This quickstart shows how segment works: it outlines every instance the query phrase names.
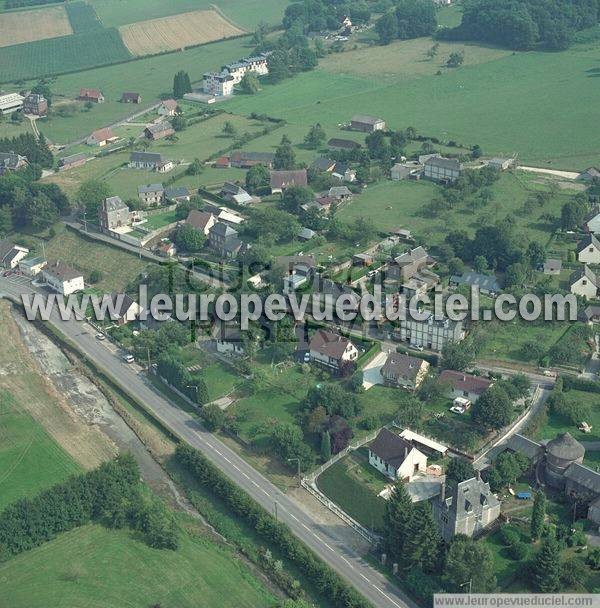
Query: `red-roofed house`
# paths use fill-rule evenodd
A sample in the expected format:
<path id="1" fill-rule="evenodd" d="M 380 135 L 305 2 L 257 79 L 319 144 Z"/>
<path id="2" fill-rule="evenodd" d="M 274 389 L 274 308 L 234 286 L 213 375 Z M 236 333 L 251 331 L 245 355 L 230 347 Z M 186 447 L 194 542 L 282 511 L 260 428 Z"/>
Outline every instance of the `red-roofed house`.
<path id="1" fill-rule="evenodd" d="M 467 374 L 463 372 L 451 370 L 444 370 L 439 377 L 439 382 L 448 385 L 450 394 L 453 398 L 460 397 L 465 398 L 474 403 L 489 387 L 493 385 L 493 381 L 483 377 Z"/>
<path id="2" fill-rule="evenodd" d="M 81 101 L 96 103 L 104 103 L 105 99 L 101 91 L 97 90 L 98 89 L 81 88 L 78 99 Z"/>
<path id="3" fill-rule="evenodd" d="M 95 131 L 90 135 L 86 141 L 87 145 L 97 145 L 102 147 L 117 140 L 118 138 L 111 129 L 107 127 Z"/>
<path id="4" fill-rule="evenodd" d="M 358 357 L 358 350 L 354 344 L 347 338 L 329 331 L 323 330 L 318 330 L 313 336 L 309 345 L 309 354 L 311 362 L 315 363 L 334 371 L 341 371 L 345 365 L 356 361 Z"/>
<path id="5" fill-rule="evenodd" d="M 284 170 L 270 171 L 270 184 L 272 193 L 282 193 L 287 188 L 291 186 L 307 186 L 308 182 L 306 169 L 299 170 L 292 170 L 288 171 Z"/>

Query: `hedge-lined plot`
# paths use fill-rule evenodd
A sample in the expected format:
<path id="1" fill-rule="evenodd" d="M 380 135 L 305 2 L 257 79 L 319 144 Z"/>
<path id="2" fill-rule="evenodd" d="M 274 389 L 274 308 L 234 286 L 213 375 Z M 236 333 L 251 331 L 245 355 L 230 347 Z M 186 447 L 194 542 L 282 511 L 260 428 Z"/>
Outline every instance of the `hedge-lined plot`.
<path id="1" fill-rule="evenodd" d="M 80 70 L 130 60 L 132 56 L 123 43 L 117 29 L 103 29 L 98 31 L 16 45 L 0 48 L 0 82 L 17 81 Z"/>
<path id="2" fill-rule="evenodd" d="M 58 6 L 4 14 L 0 20 L 0 47 L 4 47 L 53 38 L 66 36 L 72 33 L 71 25 L 64 7 Z"/>
<path id="3" fill-rule="evenodd" d="M 93 6 L 83 2 L 71 2 L 66 5 L 66 9 L 73 32 L 77 34 L 91 32 L 103 29 L 103 26 L 98 17 Z"/>

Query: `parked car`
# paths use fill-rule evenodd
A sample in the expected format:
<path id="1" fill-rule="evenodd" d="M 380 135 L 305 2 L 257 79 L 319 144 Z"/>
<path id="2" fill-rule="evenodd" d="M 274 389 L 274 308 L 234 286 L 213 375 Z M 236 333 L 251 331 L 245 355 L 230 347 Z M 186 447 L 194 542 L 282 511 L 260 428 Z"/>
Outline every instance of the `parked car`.
<path id="1" fill-rule="evenodd" d="M 123 358 L 124 361 L 129 364 L 133 363 L 135 360 L 132 354 L 125 354 Z"/>
<path id="2" fill-rule="evenodd" d="M 106 337 L 103 333 L 99 332 L 100 333 L 97 333 L 95 337 L 100 341 L 104 341 L 106 338 Z"/>

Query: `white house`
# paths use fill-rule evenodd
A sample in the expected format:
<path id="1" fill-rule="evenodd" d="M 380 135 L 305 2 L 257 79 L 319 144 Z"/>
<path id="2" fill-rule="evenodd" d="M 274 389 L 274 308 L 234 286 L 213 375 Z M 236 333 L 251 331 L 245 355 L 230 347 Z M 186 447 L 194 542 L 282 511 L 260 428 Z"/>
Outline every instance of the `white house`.
<path id="1" fill-rule="evenodd" d="M 47 264 L 46 260 L 41 257 L 36 257 L 32 258 L 27 258 L 19 262 L 18 266 L 20 271 L 26 276 L 30 277 L 34 277 L 38 275 Z"/>
<path id="2" fill-rule="evenodd" d="M 439 377 L 440 384 L 448 385 L 449 396 L 453 398 L 459 397 L 468 399 L 473 403 L 494 383 L 490 380 L 483 377 L 471 375 L 460 371 L 448 370 L 444 370 Z"/>
<path id="3" fill-rule="evenodd" d="M 580 270 L 574 272 L 569 279 L 570 291 L 572 294 L 581 296 L 587 299 L 595 299 L 597 294 L 599 281 L 595 273 L 586 265 Z"/>
<path id="4" fill-rule="evenodd" d="M 231 323 L 222 322 L 216 326 L 215 344 L 217 352 L 221 354 L 232 355 L 243 355 L 245 351 L 241 331 L 239 326 Z"/>
<path id="5" fill-rule="evenodd" d="M 7 269 L 12 269 L 16 268 L 20 261 L 24 259 L 29 253 L 29 249 L 17 245 L 5 239 L 0 241 L 0 267 L 3 267 Z"/>
<path id="6" fill-rule="evenodd" d="M 411 442 L 387 429 L 383 428 L 369 447 L 369 463 L 383 474 L 394 480 L 404 480 L 411 481 L 418 473 L 427 471 L 427 456 L 414 447 Z"/>
<path id="7" fill-rule="evenodd" d="M 65 296 L 84 290 L 84 279 L 81 273 L 59 261 L 48 264 L 42 271 L 42 278 L 52 289 Z"/>
<path id="8" fill-rule="evenodd" d="M 224 71 L 219 73 L 215 72 L 208 72 L 203 74 L 203 93 L 217 97 L 223 97 L 233 95 L 235 81 L 233 76 L 229 72 Z"/>
<path id="9" fill-rule="evenodd" d="M 113 303 L 114 311 L 116 318 L 117 325 L 124 325 L 139 318 L 142 308 L 140 305 L 127 294 L 121 294 L 113 292 L 110 296 Z"/>
<path id="10" fill-rule="evenodd" d="M 311 362 L 315 363 L 331 370 L 338 371 L 342 369 L 345 364 L 351 363 L 357 360 L 359 351 L 353 343 L 347 338 L 338 334 L 324 330 L 318 330 L 313 336 L 309 345 L 309 354 Z"/>
<path id="11" fill-rule="evenodd" d="M 17 93 L 9 93 L 7 94 L 0 95 L 0 114 L 10 114 L 17 111 L 22 109 L 24 101 L 24 97 Z"/>
<path id="12" fill-rule="evenodd" d="M 581 241 L 580 241 L 577 247 L 577 260 L 586 264 L 600 264 L 600 242 L 594 234 L 589 234 Z"/>

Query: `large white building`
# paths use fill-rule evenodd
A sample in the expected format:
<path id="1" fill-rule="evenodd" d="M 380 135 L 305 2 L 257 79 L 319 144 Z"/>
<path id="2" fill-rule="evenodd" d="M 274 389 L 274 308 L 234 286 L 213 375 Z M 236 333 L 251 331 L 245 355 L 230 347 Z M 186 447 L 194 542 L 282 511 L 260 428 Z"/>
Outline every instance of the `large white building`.
<path id="1" fill-rule="evenodd" d="M 0 114 L 10 114 L 22 109 L 24 100 L 24 97 L 17 93 L 11 93 L 7 94 L 0 95 Z"/>
<path id="2" fill-rule="evenodd" d="M 225 72 L 229 74 L 233 77 L 234 84 L 239 84 L 247 72 L 253 72 L 259 75 L 266 75 L 269 73 L 267 56 L 266 54 L 240 60 L 240 61 L 228 64 L 222 67 L 222 72 Z"/>
<path id="3" fill-rule="evenodd" d="M 41 272 L 43 280 L 55 291 L 62 295 L 67 296 L 79 291 L 81 291 L 85 288 L 84 279 L 81 273 L 59 261 L 48 264 Z"/>
<path id="4" fill-rule="evenodd" d="M 453 342 L 458 342 L 465 338 L 465 332 L 462 322 L 450 320 L 446 318 L 442 319 L 435 319 L 433 313 L 426 313 L 426 317 L 422 320 L 415 320 L 409 314 L 406 320 L 400 320 L 400 331 L 395 332 L 395 336 L 403 341 L 409 342 L 412 346 L 421 347 L 436 351 L 441 351 L 446 343 Z"/>
<path id="5" fill-rule="evenodd" d="M 219 73 L 215 72 L 208 72 L 203 75 L 203 93 L 217 97 L 229 96 L 233 94 L 233 91 L 235 82 L 234 77 L 225 70 Z"/>

